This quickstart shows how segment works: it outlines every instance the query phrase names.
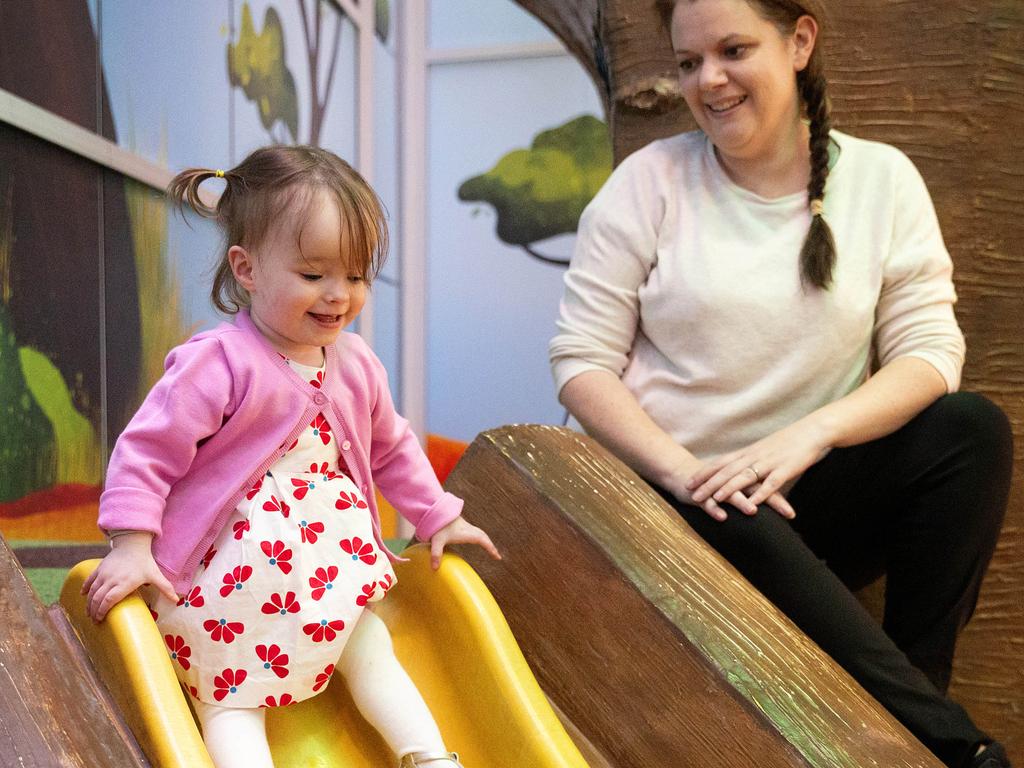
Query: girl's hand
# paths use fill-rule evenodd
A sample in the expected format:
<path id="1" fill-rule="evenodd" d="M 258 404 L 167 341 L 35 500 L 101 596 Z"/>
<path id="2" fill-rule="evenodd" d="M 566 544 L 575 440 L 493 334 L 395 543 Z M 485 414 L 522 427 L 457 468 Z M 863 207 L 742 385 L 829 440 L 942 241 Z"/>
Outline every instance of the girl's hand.
<path id="1" fill-rule="evenodd" d="M 740 507 L 749 514 L 753 514 L 759 504 L 766 503 L 787 518 L 794 518 L 795 512 L 778 490 L 822 458 L 830 447 L 824 432 L 811 418 L 805 418 L 762 439 L 746 448 L 712 459 L 692 475 L 686 485 L 696 503 L 711 501 L 720 502 L 738 492 L 745 491 L 752 509 Z"/>
<path id="2" fill-rule="evenodd" d="M 173 587 L 159 569 L 152 556 L 151 549 L 152 533 L 135 532 L 117 535 L 112 541 L 112 549 L 84 582 L 81 593 L 88 594 L 87 613 L 96 622 L 102 621 L 111 608 L 143 584 L 151 584 L 169 599 L 176 602 L 179 598 Z"/>
<path id="3" fill-rule="evenodd" d="M 441 556 L 446 545 L 466 543 L 480 545 L 493 558 L 498 560 L 503 559 L 487 534 L 481 529 L 469 523 L 460 515 L 433 535 L 430 540 L 431 556 L 431 568 L 436 571 L 440 565 Z"/>

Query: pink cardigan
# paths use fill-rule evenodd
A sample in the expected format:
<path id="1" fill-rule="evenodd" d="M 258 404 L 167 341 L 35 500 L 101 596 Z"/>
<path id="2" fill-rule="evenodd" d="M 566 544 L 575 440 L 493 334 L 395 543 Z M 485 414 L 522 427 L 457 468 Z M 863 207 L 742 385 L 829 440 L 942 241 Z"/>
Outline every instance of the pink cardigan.
<path id="1" fill-rule="evenodd" d="M 391 503 L 415 526 L 417 538 L 425 540 L 461 514 L 462 501 L 442 489 L 409 425 L 394 409 L 383 366 L 359 335 L 344 332 L 326 352 L 327 373 L 321 390 L 300 378 L 264 339 L 244 310 L 231 323 L 200 333 L 168 354 L 163 375 L 119 438 L 112 454 L 100 503 L 99 524 L 104 531 L 128 529 L 155 533 L 152 548 L 156 563 L 180 593 L 187 592 L 198 564 L 247 490 L 274 464 L 318 413 L 323 412 L 341 448 L 345 462 L 369 504 L 377 543 L 384 549 L 373 488 L 376 483 Z"/>

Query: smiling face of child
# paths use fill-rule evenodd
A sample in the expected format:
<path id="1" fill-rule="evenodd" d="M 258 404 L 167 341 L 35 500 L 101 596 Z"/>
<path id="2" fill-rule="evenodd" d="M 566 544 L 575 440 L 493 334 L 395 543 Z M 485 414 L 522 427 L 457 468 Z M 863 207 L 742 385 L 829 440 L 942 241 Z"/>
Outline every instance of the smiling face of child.
<path id="1" fill-rule="evenodd" d="M 236 279 L 249 294 L 251 320 L 278 352 L 291 359 L 307 365 L 320 365 L 323 359 L 322 348 L 335 342 L 342 329 L 352 322 L 364 306 L 369 286 L 363 269 L 351 262 L 346 245 L 346 233 L 336 201 L 330 193 L 318 189 L 309 201 L 307 219 L 298 232 L 286 225 L 273 227 L 263 242 L 248 249 L 233 245 L 228 254 Z"/>

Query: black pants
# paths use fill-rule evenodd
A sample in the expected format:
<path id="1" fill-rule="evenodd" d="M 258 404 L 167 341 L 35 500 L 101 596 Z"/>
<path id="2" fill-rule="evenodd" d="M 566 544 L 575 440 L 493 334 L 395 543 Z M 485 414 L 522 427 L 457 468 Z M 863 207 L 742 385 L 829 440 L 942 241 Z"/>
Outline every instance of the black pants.
<path id="1" fill-rule="evenodd" d="M 719 524 L 698 507 L 682 504 L 661 491 L 689 524 L 948 766 L 968 766 L 978 745 L 990 739 L 976 728 L 964 710 L 946 696 L 957 635 L 972 614 L 983 577 L 995 547 L 1008 499 L 1013 449 L 1009 422 L 1000 409 L 982 396 L 960 393 L 943 397 L 894 434 L 862 445 L 834 450 L 807 471 L 787 495 L 798 515 L 791 523 L 764 505 L 754 517 L 729 508 L 729 519 Z M 850 592 L 887 573 L 884 622 L 880 627 Z"/>

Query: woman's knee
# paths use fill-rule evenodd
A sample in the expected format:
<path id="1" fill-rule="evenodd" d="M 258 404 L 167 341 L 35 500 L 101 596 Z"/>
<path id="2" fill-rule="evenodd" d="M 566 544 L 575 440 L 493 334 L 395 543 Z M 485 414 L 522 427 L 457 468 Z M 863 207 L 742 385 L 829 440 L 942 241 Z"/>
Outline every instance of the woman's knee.
<path id="1" fill-rule="evenodd" d="M 955 439 L 969 441 L 973 450 L 980 451 L 986 463 L 994 462 L 1007 467 L 1012 463 L 1013 445 L 1013 435 L 1009 419 L 1000 407 L 983 395 L 972 392 L 957 392 L 941 397 L 921 414 L 935 428 Z"/>

